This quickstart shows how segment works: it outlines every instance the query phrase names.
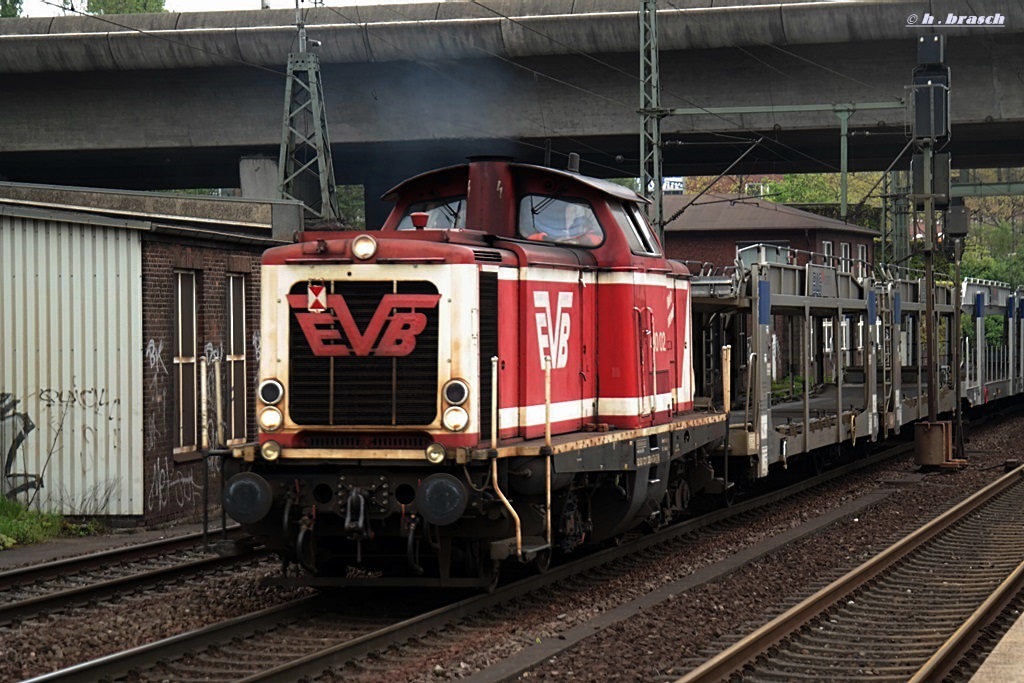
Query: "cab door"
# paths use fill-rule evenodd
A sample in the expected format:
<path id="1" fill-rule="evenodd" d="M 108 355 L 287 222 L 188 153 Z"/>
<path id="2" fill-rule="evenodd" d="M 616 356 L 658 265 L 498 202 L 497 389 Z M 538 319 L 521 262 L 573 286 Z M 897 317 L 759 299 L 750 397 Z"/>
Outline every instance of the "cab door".
<path id="1" fill-rule="evenodd" d="M 651 424 L 655 409 L 656 360 L 655 345 L 655 324 L 653 311 L 647 300 L 647 274 L 639 271 L 634 273 L 633 289 L 634 293 L 633 319 L 634 323 L 634 338 L 637 344 L 637 367 L 638 413 L 643 424 Z"/>

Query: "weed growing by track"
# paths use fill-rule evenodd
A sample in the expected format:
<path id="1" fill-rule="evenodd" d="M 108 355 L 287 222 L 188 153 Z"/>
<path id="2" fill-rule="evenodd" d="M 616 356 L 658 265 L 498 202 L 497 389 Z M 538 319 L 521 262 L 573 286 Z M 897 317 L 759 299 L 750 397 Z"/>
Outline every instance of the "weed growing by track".
<path id="1" fill-rule="evenodd" d="M 15 546 L 36 543 L 61 535 L 64 530 L 64 520 L 62 516 L 56 513 L 44 513 L 30 510 L 18 503 L 0 497 L 0 550 Z"/>

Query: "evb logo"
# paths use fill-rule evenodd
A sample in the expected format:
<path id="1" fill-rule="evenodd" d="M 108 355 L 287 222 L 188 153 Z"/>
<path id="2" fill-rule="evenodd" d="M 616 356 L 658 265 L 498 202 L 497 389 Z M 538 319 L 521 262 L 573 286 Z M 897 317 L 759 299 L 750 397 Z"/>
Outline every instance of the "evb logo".
<path id="1" fill-rule="evenodd" d="M 544 365 L 544 356 L 551 355 L 552 369 L 560 369 L 566 367 L 568 356 L 569 340 L 571 333 L 571 311 L 573 303 L 573 292 L 558 292 L 557 305 L 553 318 L 551 308 L 550 293 L 546 291 L 534 291 L 535 314 L 540 362 L 542 369 Z"/>
<path id="2" fill-rule="evenodd" d="M 385 294 L 365 329 L 360 330 L 343 296 L 339 294 L 326 294 L 326 307 L 322 312 L 307 311 L 308 299 L 306 295 L 290 294 L 288 300 L 315 356 L 376 356 L 399 357 L 409 355 L 415 349 L 417 336 L 427 327 L 427 316 L 419 310 L 436 308 L 440 298 L 438 294 Z"/>

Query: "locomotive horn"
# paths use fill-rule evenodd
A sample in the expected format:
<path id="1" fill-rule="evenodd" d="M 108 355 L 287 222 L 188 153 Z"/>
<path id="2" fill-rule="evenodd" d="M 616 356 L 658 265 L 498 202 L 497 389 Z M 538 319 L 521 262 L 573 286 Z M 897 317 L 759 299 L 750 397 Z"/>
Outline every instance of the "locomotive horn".
<path id="1" fill-rule="evenodd" d="M 458 520 L 465 511 L 468 501 L 468 494 L 464 485 L 453 475 L 445 473 L 435 473 L 424 479 L 416 496 L 416 508 L 427 522 L 437 526 L 442 526 L 451 524 Z"/>

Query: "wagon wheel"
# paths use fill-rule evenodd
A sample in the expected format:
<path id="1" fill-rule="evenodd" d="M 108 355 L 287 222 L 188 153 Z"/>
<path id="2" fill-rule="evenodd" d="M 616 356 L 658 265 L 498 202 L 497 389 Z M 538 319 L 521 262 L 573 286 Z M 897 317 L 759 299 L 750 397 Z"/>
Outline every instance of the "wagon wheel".
<path id="1" fill-rule="evenodd" d="M 822 455 L 820 451 L 816 450 L 811 453 L 809 457 L 809 468 L 812 476 L 818 476 L 823 472 L 825 468 Z"/>

